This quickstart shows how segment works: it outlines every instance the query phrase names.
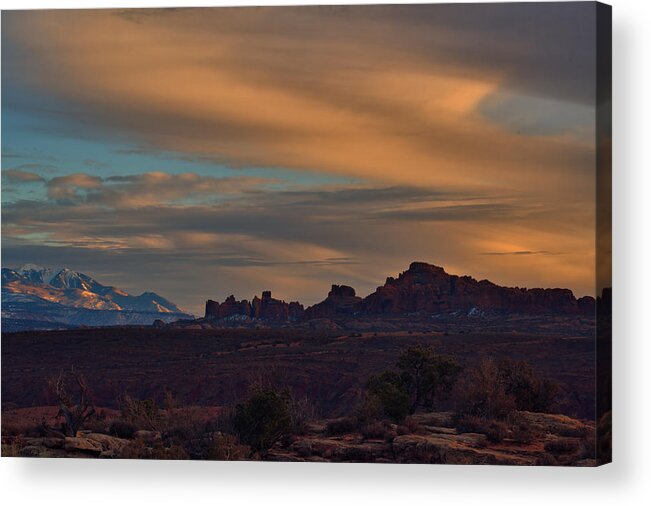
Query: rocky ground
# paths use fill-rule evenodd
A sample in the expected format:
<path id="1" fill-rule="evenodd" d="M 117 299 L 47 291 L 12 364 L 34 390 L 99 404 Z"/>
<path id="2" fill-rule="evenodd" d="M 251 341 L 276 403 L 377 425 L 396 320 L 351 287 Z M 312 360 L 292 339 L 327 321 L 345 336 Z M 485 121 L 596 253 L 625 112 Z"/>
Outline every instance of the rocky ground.
<path id="1" fill-rule="evenodd" d="M 517 415 L 528 424 L 528 437 L 508 431 L 500 442 L 492 442 L 486 434 L 459 431 L 453 427 L 451 413 L 426 413 L 414 415 L 415 428 L 409 433 L 401 426 L 388 426 L 384 434 L 378 433 L 375 438 L 356 433 L 334 436 L 328 435 L 327 424 L 314 424 L 309 433 L 299 437 L 286 448 L 279 445 L 271 450 L 266 459 L 282 461 L 335 462 L 468 464 L 521 465 L 557 465 L 590 466 L 596 465 L 589 442 L 594 436 L 594 426 L 563 416 L 518 411 Z"/>
<path id="2" fill-rule="evenodd" d="M 514 413 L 513 423 L 500 434 L 461 431 L 453 427 L 452 414 L 446 413 L 419 413 L 412 417 L 408 426 L 399 426 L 387 423 L 370 429 L 332 434 L 339 420 L 325 420 L 310 424 L 305 434 L 287 437 L 275 444 L 262 459 L 270 461 L 312 462 L 415 463 L 465 464 L 594 466 L 594 425 L 560 415 L 523 412 Z M 2 436 L 2 456 L 90 458 L 187 458 L 187 456 L 162 446 L 162 435 L 155 431 L 139 430 L 127 439 L 89 430 L 82 430 L 74 437 L 44 437 Z M 261 457 L 232 449 L 220 454 L 222 459 L 241 460 Z M 220 433 L 204 434 L 204 438 L 219 440 L 223 437 Z M 518 431 L 518 426 L 527 428 L 524 433 Z"/>

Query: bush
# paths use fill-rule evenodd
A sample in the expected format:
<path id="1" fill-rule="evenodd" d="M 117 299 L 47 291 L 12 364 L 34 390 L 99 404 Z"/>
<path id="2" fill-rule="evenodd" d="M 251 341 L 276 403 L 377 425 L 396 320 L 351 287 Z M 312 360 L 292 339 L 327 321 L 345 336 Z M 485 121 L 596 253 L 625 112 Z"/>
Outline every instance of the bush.
<path id="1" fill-rule="evenodd" d="M 147 399 L 141 400 L 135 399 L 127 394 L 122 397 L 119 402 L 121 406 L 122 416 L 123 419 L 136 425 L 137 427 L 156 431 L 160 430 L 161 414 L 153 399 Z"/>
<path id="2" fill-rule="evenodd" d="M 290 423 L 291 427 L 290 430 L 293 435 L 302 435 L 307 434 L 309 423 L 315 419 L 315 411 L 314 407 L 307 398 L 296 400 L 292 398 L 289 407 Z"/>
<path id="3" fill-rule="evenodd" d="M 540 377 L 535 372 L 527 363 L 520 361 L 503 360 L 497 363 L 491 359 L 481 360 L 477 366 L 469 371 L 455 387 L 454 396 L 455 409 L 458 417 L 472 415 L 487 419 L 504 419 L 512 412 L 516 410 L 542 412 L 549 412 L 554 406 L 558 391 L 556 384 Z"/>
<path id="4" fill-rule="evenodd" d="M 365 439 L 384 439 L 390 430 L 390 426 L 386 422 L 378 421 L 373 421 L 362 426 L 360 431 L 362 435 Z"/>
<path id="5" fill-rule="evenodd" d="M 488 441 L 492 443 L 501 443 L 507 436 L 509 432 L 508 428 L 503 422 L 495 421 L 490 421 L 484 432 L 486 436 Z"/>
<path id="6" fill-rule="evenodd" d="M 396 364 L 404 389 L 411 398 L 409 413 L 413 414 L 419 407 L 433 407 L 436 397 L 444 397 L 448 395 L 456 381 L 461 369 L 456 359 L 450 356 L 436 355 L 432 348 L 418 345 L 410 347 L 401 353 Z"/>
<path id="7" fill-rule="evenodd" d="M 356 421 L 356 429 L 370 422 L 383 419 L 385 415 L 384 407 L 381 401 L 377 396 L 371 395 L 367 395 L 362 402 L 356 409 L 354 413 L 354 417 Z"/>
<path id="8" fill-rule="evenodd" d="M 139 439 L 131 441 L 127 444 L 121 448 L 117 454 L 117 458 L 126 459 L 147 459 L 151 458 L 151 450 L 147 448 L 143 440 Z"/>
<path id="9" fill-rule="evenodd" d="M 356 431 L 357 427 L 357 420 L 352 417 L 342 417 L 344 418 L 339 418 L 328 421 L 326 427 L 326 431 L 328 435 L 334 435 L 332 436 L 347 434 L 351 433 Z"/>
<path id="10" fill-rule="evenodd" d="M 92 417 L 96 413 L 84 376 L 77 372 L 72 367 L 69 371 L 61 372 L 57 377 L 51 378 L 48 382 L 48 387 L 51 393 L 55 396 L 59 410 L 56 418 L 62 418 L 63 420 L 59 431 L 61 435 L 68 436 L 76 436 L 78 432 L 82 427 L 85 421 Z"/>
<path id="11" fill-rule="evenodd" d="M 483 433 L 484 429 L 486 426 L 486 420 L 478 416 L 474 415 L 467 415 L 457 419 L 455 426 L 458 432 L 463 433 Z"/>
<path id="12" fill-rule="evenodd" d="M 279 391 L 272 387 L 255 389 L 247 401 L 236 406 L 233 422 L 234 428 L 241 441 L 250 446 L 255 450 L 264 454 L 279 440 L 290 431 L 291 425 L 290 405 L 292 401 L 291 396 L 287 390 Z"/>
<path id="13" fill-rule="evenodd" d="M 138 429 L 135 425 L 129 422 L 119 419 L 115 419 L 110 422 L 109 427 L 109 434 L 121 438 L 129 439 L 133 438 L 134 434 Z"/>
<path id="14" fill-rule="evenodd" d="M 367 386 L 368 393 L 372 396 L 376 397 L 384 414 L 390 418 L 394 422 L 398 423 L 405 419 L 410 410 L 410 399 L 399 376 L 395 373 L 387 371 L 378 376 L 371 377 Z"/>
<path id="15" fill-rule="evenodd" d="M 20 452 L 23 447 L 24 443 L 15 437 L 13 440 L 5 442 L 3 441 L 1 445 L 0 452 L 1 457 L 21 457 Z"/>
<path id="16" fill-rule="evenodd" d="M 421 434 L 425 432 L 422 426 L 418 422 L 417 420 L 412 417 L 406 417 L 402 424 L 397 427 L 396 430 L 398 435 L 417 434 Z"/>
<path id="17" fill-rule="evenodd" d="M 209 460 L 232 461 L 236 461 L 245 460 L 249 453 L 249 448 L 239 444 L 236 437 L 232 435 L 217 433 L 214 438 L 208 456 Z"/>
<path id="18" fill-rule="evenodd" d="M 488 359 L 480 362 L 476 367 L 472 369 L 457 383 L 453 394 L 456 414 L 458 419 L 466 419 L 470 417 L 478 417 L 482 419 L 503 419 L 516 409 L 515 399 L 512 394 L 507 393 L 498 368 L 492 360 Z"/>
<path id="19" fill-rule="evenodd" d="M 83 429 L 88 430 L 95 433 L 106 433 L 108 430 L 108 424 L 105 416 L 103 417 L 99 416 L 96 414 L 85 420 L 82 426 Z"/>
<path id="20" fill-rule="evenodd" d="M 498 365 L 499 374 L 504 386 L 506 393 L 512 396 L 514 400 L 516 408 L 521 411 L 546 412 L 551 412 L 555 404 L 556 398 L 559 392 L 559 388 L 557 384 L 541 377 L 535 372 L 529 364 L 523 361 L 514 361 L 506 359 L 501 361 Z"/>
<path id="21" fill-rule="evenodd" d="M 27 437 L 36 437 L 34 438 L 47 437 L 48 435 L 48 429 L 45 424 L 41 423 L 43 424 L 39 424 L 28 426 L 23 434 Z"/>
<path id="22" fill-rule="evenodd" d="M 516 443 L 523 444 L 528 444 L 532 443 L 535 439 L 536 435 L 527 424 L 516 424 L 512 429 L 513 434 L 513 438 Z"/>
<path id="23" fill-rule="evenodd" d="M 548 453 L 546 453 L 541 456 L 537 458 L 536 465 L 541 466 L 558 466 L 559 464 L 558 460 L 552 455 Z"/>

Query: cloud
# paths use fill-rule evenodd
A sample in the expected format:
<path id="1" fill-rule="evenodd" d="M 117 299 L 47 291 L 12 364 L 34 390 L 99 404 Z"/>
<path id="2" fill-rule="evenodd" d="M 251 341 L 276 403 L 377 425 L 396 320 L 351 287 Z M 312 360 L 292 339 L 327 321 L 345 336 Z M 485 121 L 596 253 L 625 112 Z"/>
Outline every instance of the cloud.
<path id="1" fill-rule="evenodd" d="M 569 286 L 579 294 L 594 293 L 595 152 L 592 140 L 595 62 L 594 4 L 588 3 L 515 4 L 224 9 L 40 11 L 3 13 L 3 89 L 18 90 L 56 106 L 37 111 L 61 132 L 111 146 L 109 151 L 143 156 L 165 152 L 181 165 L 187 159 L 239 169 L 242 177 L 221 178 L 189 173 L 147 172 L 125 176 L 107 175 L 98 152 L 80 157 L 93 174 L 74 173 L 47 180 L 48 201 L 20 201 L 3 205 L 3 255 L 8 259 L 58 263 L 115 277 L 125 289 L 137 282 L 197 311 L 206 296 L 251 296 L 264 284 L 289 300 L 319 301 L 333 282 L 352 284 L 363 294 L 416 258 L 445 266 L 448 271 L 520 286 Z M 285 169 L 351 178 L 349 186 L 305 187 L 269 178 L 247 177 L 251 168 Z"/>
<path id="2" fill-rule="evenodd" d="M 483 115 L 479 106 L 497 93 L 506 90 L 589 104 L 593 44 L 588 23 L 575 23 L 593 12 L 587 8 L 499 6 L 481 7 L 414 6 L 406 8 L 181 9 L 174 11 L 148 11 L 118 15 L 113 11 L 78 11 L 8 14 L 8 37 L 41 64 L 28 73 L 17 67 L 15 75 L 69 105 L 71 116 L 91 130 L 94 125 L 131 134 L 147 149 L 167 150 L 238 166 L 278 167 L 325 172 L 399 185 L 454 186 L 527 190 L 539 198 L 559 199 L 594 194 L 585 177 L 595 161 L 591 147 L 561 135 L 546 135 L 558 131 L 547 116 L 540 117 L 546 136 L 513 133 L 511 113 L 499 124 L 500 114 Z M 527 121 L 527 131 L 538 132 L 535 113 Z M 563 106 L 550 120 L 565 123 Z M 38 31 L 42 37 L 24 36 Z"/>
<path id="3" fill-rule="evenodd" d="M 241 177 L 230 177 L 217 178 L 190 173 L 172 174 L 161 172 L 148 172 L 143 174 L 100 177 L 82 173 L 73 174 L 52 178 L 46 182 L 47 194 L 50 199 L 72 203 L 86 203 L 117 208 L 133 208 L 187 201 L 189 199 L 200 198 L 212 201 L 228 195 L 232 195 L 254 190 L 276 181 L 269 178 Z"/>
<path id="4" fill-rule="evenodd" d="M 100 188 L 102 185 L 102 179 L 96 176 L 92 176 L 84 173 L 77 173 L 64 176 L 60 176 L 51 179 L 46 183 L 48 198 L 58 200 L 67 200 L 79 198 L 82 190 L 91 190 Z"/>
<path id="5" fill-rule="evenodd" d="M 45 181 L 43 177 L 35 173 L 22 170 L 14 169 L 6 169 L 2 171 L 2 176 L 6 178 L 9 182 L 16 183 L 22 183 L 43 182 Z"/>
<path id="6" fill-rule="evenodd" d="M 496 252 L 486 252 L 480 253 L 483 255 L 494 256 L 517 255 L 515 256 L 526 255 L 555 255 L 561 253 L 554 253 L 547 251 L 541 250 L 543 251 L 528 251 L 518 251 Z"/>
<path id="7" fill-rule="evenodd" d="M 63 264 L 78 262 L 87 269 L 122 272 L 122 285 L 137 282 L 143 287 L 154 280 L 161 292 L 197 312 L 206 297 L 225 297 L 232 292 L 248 298 L 264 287 L 277 291 L 281 297 L 312 303 L 322 299 L 331 283 L 351 284 L 362 294 L 370 293 L 388 275 L 394 275 L 416 258 L 441 265 L 453 273 L 470 275 L 513 286 L 569 286 L 581 294 L 591 293 L 592 273 L 589 240 L 591 230 L 582 228 L 583 217 L 565 218 L 568 205 L 540 211 L 526 199 L 510 199 L 509 205 L 497 210 L 504 215 L 500 221 L 484 208 L 474 208 L 476 202 L 490 207 L 491 198 L 481 194 L 456 192 L 446 193 L 406 187 L 347 187 L 316 190 L 261 188 L 212 203 L 162 203 L 141 207 L 125 206 L 129 199 L 116 199 L 111 207 L 98 196 L 60 204 L 55 201 L 23 201 L 3 206 L 3 253 L 7 262 L 21 258 L 43 263 L 47 256 L 69 259 Z M 399 210 L 427 208 L 438 206 L 445 211 L 434 219 L 405 219 Z M 167 277 L 170 270 L 188 274 L 175 285 Z M 565 255 L 542 254 L 563 243 Z M 482 255 L 486 252 L 516 252 L 510 255 Z M 123 272 L 128 265 L 140 266 L 136 271 Z"/>

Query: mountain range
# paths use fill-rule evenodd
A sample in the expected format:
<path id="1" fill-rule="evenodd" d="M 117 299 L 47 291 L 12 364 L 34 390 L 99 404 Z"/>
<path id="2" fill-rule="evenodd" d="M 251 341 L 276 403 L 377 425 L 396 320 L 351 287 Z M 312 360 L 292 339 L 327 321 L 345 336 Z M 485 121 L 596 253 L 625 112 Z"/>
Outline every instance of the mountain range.
<path id="1" fill-rule="evenodd" d="M 167 322 L 193 317 L 172 302 L 152 292 L 145 292 L 137 296 L 131 295 L 116 287 L 103 285 L 88 275 L 68 269 L 53 269 L 31 264 L 27 264 L 18 269 L 2 268 L 2 326 L 4 331 L 63 328 L 81 326 L 136 325 L 149 324 L 158 319 Z"/>
<path id="2" fill-rule="evenodd" d="M 448 274 L 442 267 L 422 262 L 412 262 L 407 270 L 395 277 L 390 277 L 372 293 L 365 297 L 358 296 L 354 288 L 346 285 L 333 285 L 323 301 L 306 308 L 299 301 L 287 302 L 272 297 L 272 291 L 266 291 L 250 300 L 238 300 L 232 294 L 222 302 L 211 300 L 206 301 L 205 316 L 197 320 L 170 301 L 152 292 L 134 296 L 115 287 L 103 285 L 88 275 L 67 269 L 55 270 L 29 264 L 15 270 L 2 268 L 2 331 L 62 328 L 81 326 L 137 325 L 162 324 L 177 322 L 181 325 L 207 324 L 211 326 L 248 326 L 266 323 L 276 326 L 292 325 L 319 320 L 330 320 L 334 322 L 404 317 L 416 320 L 444 316 L 472 317 L 510 315 L 560 315 L 595 316 L 596 300 L 589 296 L 576 298 L 571 290 L 562 288 L 535 288 L 503 287 L 489 281 Z"/>

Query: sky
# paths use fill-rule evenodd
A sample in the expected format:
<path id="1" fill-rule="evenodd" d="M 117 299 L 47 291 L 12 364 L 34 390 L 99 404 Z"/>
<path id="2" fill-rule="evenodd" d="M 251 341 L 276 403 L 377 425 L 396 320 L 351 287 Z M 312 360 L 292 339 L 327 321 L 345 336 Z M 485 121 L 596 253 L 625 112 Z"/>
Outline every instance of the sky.
<path id="1" fill-rule="evenodd" d="M 579 296 L 595 293 L 595 4 L 590 2 L 392 6 L 30 11 L 4 11 L 2 17 L 2 266 L 17 267 L 26 262 L 77 270 L 135 294 L 153 290 L 195 314 L 202 314 L 205 299 L 250 298 L 268 288 L 278 298 L 311 304 L 324 299 L 332 283 L 352 285 L 363 297 L 416 260 L 437 264 L 452 273 L 519 287 L 569 287 Z"/>

